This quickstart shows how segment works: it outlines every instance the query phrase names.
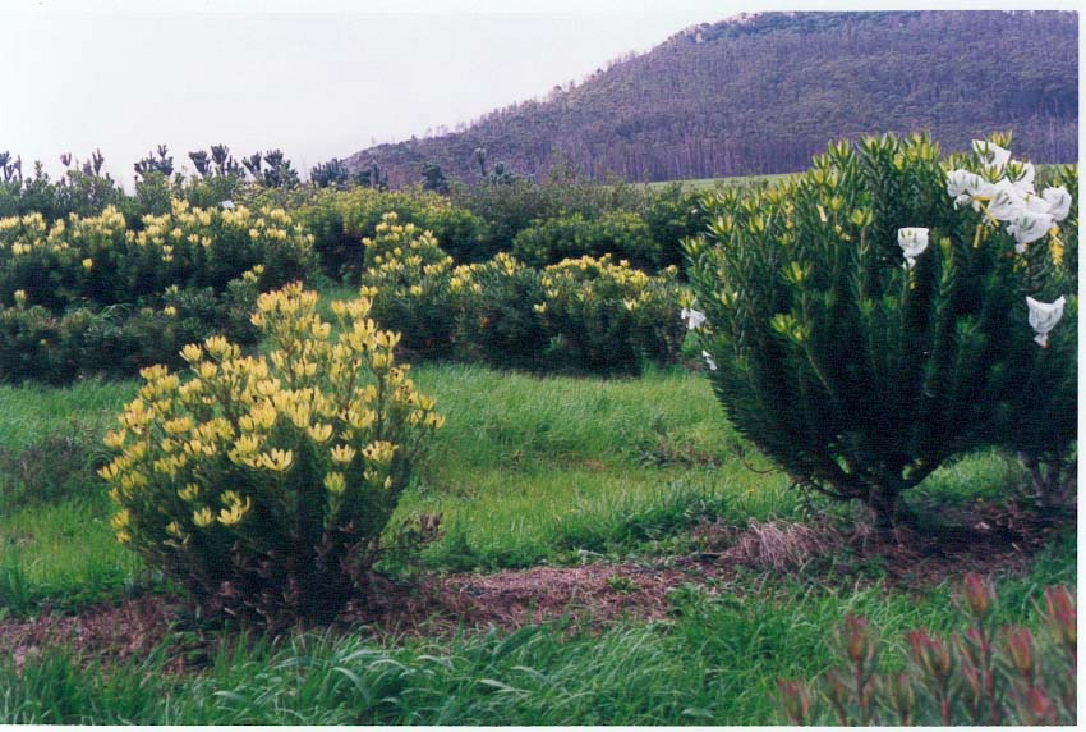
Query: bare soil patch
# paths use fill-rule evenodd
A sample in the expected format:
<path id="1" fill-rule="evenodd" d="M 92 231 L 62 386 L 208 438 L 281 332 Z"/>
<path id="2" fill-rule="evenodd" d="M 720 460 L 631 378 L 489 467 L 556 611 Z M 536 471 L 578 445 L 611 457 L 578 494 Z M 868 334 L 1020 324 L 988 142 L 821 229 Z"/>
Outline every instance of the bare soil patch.
<path id="1" fill-rule="evenodd" d="M 786 576 L 800 573 L 808 580 L 830 553 L 846 551 L 856 558 L 855 569 L 874 560 L 882 567 L 882 576 L 871 580 L 897 589 L 922 590 L 947 580 L 956 581 L 965 573 L 1022 575 L 1028 571 L 1033 558 L 1057 532 L 1076 522 L 1073 512 L 1054 519 L 1024 511 L 1013 503 L 1000 506 L 972 506 L 947 512 L 940 530 L 898 530 L 894 536 L 881 538 L 861 530 L 846 534 L 829 527 L 770 522 L 738 527 L 718 523 L 702 525 L 695 531 L 706 551 L 632 564 L 600 564 L 428 577 L 409 587 L 378 579 L 368 602 L 352 602 L 335 625 L 339 631 L 368 632 L 384 638 L 410 636 L 445 637 L 458 630 L 510 629 L 565 617 L 596 631 L 619 619 L 660 620 L 669 616 L 668 592 L 687 584 L 715 587 L 742 574 L 774 572 Z M 81 658 L 121 661 L 149 653 L 184 623 L 187 612 L 181 604 L 161 597 L 147 597 L 88 608 L 78 616 L 56 616 L 43 612 L 38 618 L 0 621 L 0 654 L 11 654 L 18 666 L 51 647 L 71 647 Z M 819 581 L 855 583 L 847 559 Z M 193 656 L 179 647 L 175 670 L 184 670 Z"/>

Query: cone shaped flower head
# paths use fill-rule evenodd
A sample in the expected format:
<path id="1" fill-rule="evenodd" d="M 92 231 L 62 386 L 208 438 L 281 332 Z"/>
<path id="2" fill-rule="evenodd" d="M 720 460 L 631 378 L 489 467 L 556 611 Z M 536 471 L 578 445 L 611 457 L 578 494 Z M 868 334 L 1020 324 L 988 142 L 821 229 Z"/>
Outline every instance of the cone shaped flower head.
<path id="1" fill-rule="evenodd" d="M 929 242 L 929 229 L 925 228 L 902 228 L 898 230 L 898 244 L 902 249 L 908 268 L 915 266 L 915 258 L 927 249 Z"/>
<path id="2" fill-rule="evenodd" d="M 1029 323 L 1037 334 L 1035 338 L 1036 342 L 1043 347 L 1047 347 L 1047 335 L 1061 319 L 1066 298 L 1062 296 L 1051 303 L 1040 302 L 1030 297 L 1025 298 L 1029 309 Z"/>

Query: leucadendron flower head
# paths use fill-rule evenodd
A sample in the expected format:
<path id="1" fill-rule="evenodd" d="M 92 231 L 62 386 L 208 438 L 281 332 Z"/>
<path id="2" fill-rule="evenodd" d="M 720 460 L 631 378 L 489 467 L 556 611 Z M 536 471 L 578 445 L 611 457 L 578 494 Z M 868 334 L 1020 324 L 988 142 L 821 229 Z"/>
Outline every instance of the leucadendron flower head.
<path id="1" fill-rule="evenodd" d="M 1035 341 L 1042 347 L 1047 347 L 1047 335 L 1061 319 L 1066 299 L 1063 295 L 1051 303 L 1040 302 L 1031 297 L 1026 296 L 1026 301 L 1029 311 L 1029 323 L 1036 332 Z"/>
<path id="2" fill-rule="evenodd" d="M 903 254 L 906 260 L 906 266 L 911 269 L 915 264 L 915 258 L 924 252 L 927 248 L 929 244 L 929 236 L 930 230 L 926 228 L 902 228 L 898 230 L 898 244 L 902 248 Z"/>

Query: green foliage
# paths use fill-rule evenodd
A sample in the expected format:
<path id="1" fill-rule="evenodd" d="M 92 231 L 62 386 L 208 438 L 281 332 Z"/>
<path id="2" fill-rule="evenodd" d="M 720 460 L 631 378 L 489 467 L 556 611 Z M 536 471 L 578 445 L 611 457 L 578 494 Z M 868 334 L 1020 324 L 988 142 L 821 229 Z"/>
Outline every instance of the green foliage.
<path id="1" fill-rule="evenodd" d="M 862 617 L 848 616 L 837 638 L 843 669 L 827 671 L 815 685 L 779 680 L 778 689 L 787 723 L 796 725 L 927 726 L 972 725 L 1073 725 L 1076 720 L 1076 611 L 1074 594 L 1063 585 L 1045 589 L 1044 635 L 1037 637 L 1028 627 L 996 625 L 994 586 L 971 573 L 965 576 L 960 604 L 972 622 L 966 633 L 946 639 L 922 629 L 906 633 L 909 655 L 904 672 L 878 674 L 880 645 L 876 630 Z"/>
<path id="2" fill-rule="evenodd" d="M 525 177 L 485 178 L 475 186 L 455 185 L 450 195 L 454 206 L 466 209 L 486 222 L 485 241 L 482 247 L 487 256 L 499 251 L 511 251 L 516 235 L 537 221 L 579 215 L 587 219 L 594 219 L 609 211 L 639 211 L 646 195 L 641 189 L 619 183 L 600 184 L 582 176 L 568 160 L 552 160 L 550 170 L 541 183 Z"/>
<path id="3" fill-rule="evenodd" d="M 298 212 L 299 219 L 305 223 L 314 236 L 314 249 L 326 274 L 335 278 L 345 275 L 356 277 L 371 263 L 366 257 L 362 241 L 377 237 L 377 228 L 387 213 L 395 212 L 403 225 L 409 224 L 431 232 L 449 254 L 459 260 L 479 260 L 488 255 L 479 247 L 484 225 L 479 218 L 462 209 L 453 207 L 446 198 L 436 193 L 413 190 L 391 192 L 365 187 L 356 187 L 345 191 L 324 190 Z"/>
<path id="4" fill-rule="evenodd" d="M 609 254 L 597 259 L 590 257 L 564 261 L 546 268 L 541 277 L 545 297 L 542 308 L 549 333 L 558 340 L 552 353 L 570 368 L 593 373 L 638 373 L 647 359 L 663 364 L 674 360 L 681 346 L 683 327 L 675 311 L 681 295 L 674 266 L 654 277 L 629 267 L 629 262 L 613 263 Z"/>
<path id="5" fill-rule="evenodd" d="M 399 224 L 396 212 L 388 212 L 376 226 L 375 239 L 364 239 L 362 243 L 368 265 L 361 278 L 363 295 L 373 299 L 373 317 L 384 327 L 396 330 L 403 334 L 402 346 L 409 351 L 430 357 L 448 356 L 452 353 L 453 337 L 457 314 L 451 282 L 453 261 L 439 246 L 430 232 L 419 230 L 413 223 Z"/>
<path id="6" fill-rule="evenodd" d="M 865 500 L 885 528 L 892 522 L 900 493 L 915 486 L 947 459 L 982 445 L 1021 444 L 1014 432 L 1027 424 L 1027 434 L 1039 435 L 1031 450 L 1049 449 L 1065 456 L 1075 435 L 1075 300 L 1072 292 L 1063 319 L 1040 349 L 1028 320 L 1027 296 L 1049 301 L 1067 290 L 1053 271 L 1054 237 L 1032 243 L 1019 256 L 1014 236 L 987 214 L 987 198 L 960 210 L 948 192 L 947 167 L 983 168 L 978 153 L 943 163 L 927 137 L 887 138 L 831 146 L 806 174 L 773 188 L 722 189 L 706 198 L 713 220 L 708 238 L 689 242 L 689 275 L 698 304 L 709 320 L 700 340 L 718 367 L 709 373 L 718 396 L 736 428 L 780 464 L 796 480 L 837 498 Z M 931 245 L 921 252 L 904 250 L 899 229 L 928 227 Z M 1012 162 L 1005 168 L 1015 181 L 1026 169 Z M 995 180 L 1004 170 L 991 167 L 984 174 Z"/>
<path id="7" fill-rule="evenodd" d="M 539 271 L 524 265 L 508 254 L 500 253 L 486 263 L 457 269 L 450 287 L 461 293 L 456 332 L 456 340 L 461 356 L 503 368 L 536 370 L 545 368 L 548 363 L 550 336 L 540 305 L 544 297 Z"/>
<path id="8" fill-rule="evenodd" d="M 651 237 L 659 251 L 656 263 L 660 267 L 673 266 L 682 266 L 684 260 L 682 246 L 684 239 L 704 233 L 709 223 L 709 216 L 701 204 L 701 195 L 695 191 L 685 190 L 682 183 L 670 183 L 653 191 L 648 200 L 641 208 L 641 216 L 649 226 Z"/>
<path id="9" fill-rule="evenodd" d="M 120 509 L 111 522 L 119 540 L 186 587 L 207 611 L 226 610 L 275 623 L 297 617 L 329 622 L 356 589 L 363 590 L 385 526 L 414 471 L 429 432 L 444 421 L 433 411 L 434 401 L 417 393 L 403 366 L 394 365 L 397 334 L 375 329 L 366 299 L 332 303 L 339 325 L 336 337 L 315 311 L 318 295 L 295 285 L 261 296 L 253 319 L 270 341 L 268 357 L 241 357 L 239 348 L 218 336 L 183 351 L 195 377 L 185 382 L 162 366 L 143 370 L 145 383 L 120 418 L 122 429 L 107 435 L 105 443 L 120 454 L 99 473 L 113 485 L 109 493 Z"/>
<path id="10" fill-rule="evenodd" d="M 141 368 L 158 363 L 174 365 L 180 363 L 179 352 L 184 345 L 226 331 L 243 344 L 254 345 L 257 333 L 249 321 L 249 315 L 256 301 L 258 275 L 254 271 L 229 282 L 223 292 L 217 293 L 213 288 L 171 289 L 159 297 L 144 297 L 132 305 L 119 304 L 100 309 L 73 307 L 58 317 L 42 306 L 26 307 L 20 294 L 14 307 L 0 307 L 0 379 L 14 382 L 31 381 L 60 384 L 91 375 L 132 376 Z"/>
<path id="11" fill-rule="evenodd" d="M 585 256 L 597 257 L 607 254 L 630 261 L 636 268 L 651 269 L 658 265 L 661 255 L 660 246 L 653 240 L 650 226 L 635 212 L 606 212 L 596 219 L 586 219 L 580 214 L 538 221 L 518 233 L 512 243 L 512 253 L 527 263 L 539 267 L 556 263 L 564 259 Z"/>

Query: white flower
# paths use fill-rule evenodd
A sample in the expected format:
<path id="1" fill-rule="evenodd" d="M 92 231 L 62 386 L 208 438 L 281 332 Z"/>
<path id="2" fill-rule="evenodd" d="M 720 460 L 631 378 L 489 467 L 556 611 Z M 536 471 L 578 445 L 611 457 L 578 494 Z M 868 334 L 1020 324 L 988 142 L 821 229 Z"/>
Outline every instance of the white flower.
<path id="1" fill-rule="evenodd" d="M 1016 250 L 1019 254 L 1025 251 L 1025 245 L 1041 238 L 1054 224 L 1054 219 L 1050 214 L 1040 213 L 1027 209 L 1022 209 L 1007 228 L 1008 233 L 1013 234 L 1017 243 Z"/>
<path id="2" fill-rule="evenodd" d="M 1011 152 L 993 143 L 980 140 L 972 140 L 972 146 L 974 151 L 988 167 L 1002 169 L 1010 160 Z"/>
<path id="3" fill-rule="evenodd" d="M 1035 340 L 1041 347 L 1047 347 L 1047 336 L 1062 317 L 1066 297 L 1062 296 L 1052 303 L 1046 303 L 1040 302 L 1030 297 L 1025 297 L 1029 311 L 1029 322 L 1031 326 L 1037 333 Z"/>
<path id="4" fill-rule="evenodd" d="M 687 326 L 689 330 L 694 330 L 700 327 L 706 320 L 706 316 L 701 312 L 695 309 L 682 308 L 680 315 L 681 319 L 687 322 Z"/>
<path id="5" fill-rule="evenodd" d="M 234 209 L 236 204 L 231 200 L 223 200 L 220 205 L 225 209 Z"/>
<path id="6" fill-rule="evenodd" d="M 1035 194 L 1034 182 L 1036 173 L 1034 165 L 1030 163 L 1025 163 L 1021 166 L 1023 171 L 1021 177 L 1011 183 L 1015 191 L 1022 197 Z"/>
<path id="7" fill-rule="evenodd" d="M 1045 189 L 1042 195 L 1043 199 L 1049 206 L 1049 213 L 1055 221 L 1061 221 L 1067 217 L 1072 200 L 1066 188 L 1062 187 L 1052 187 Z"/>
<path id="8" fill-rule="evenodd" d="M 929 242 L 929 229 L 925 228 L 902 228 L 898 230 L 898 243 L 902 250 L 909 269 L 915 265 L 915 258 L 927 249 Z"/>
<path id="9" fill-rule="evenodd" d="M 968 197 L 972 195 L 975 190 L 980 187 L 982 181 L 981 177 L 977 174 L 964 169 L 958 169 L 947 172 L 947 193 L 952 197 L 958 198 L 964 196 Z"/>
<path id="10" fill-rule="evenodd" d="M 703 350 L 702 355 L 706 362 L 710 371 L 717 371 L 717 365 L 711 354 L 709 352 Z"/>
<path id="11" fill-rule="evenodd" d="M 1026 203 L 1013 184 L 1006 179 L 1002 179 L 997 183 L 982 187 L 985 193 L 990 199 L 988 206 L 988 212 L 994 219 L 1002 221 L 1011 221 L 1018 217 L 1026 208 Z"/>

